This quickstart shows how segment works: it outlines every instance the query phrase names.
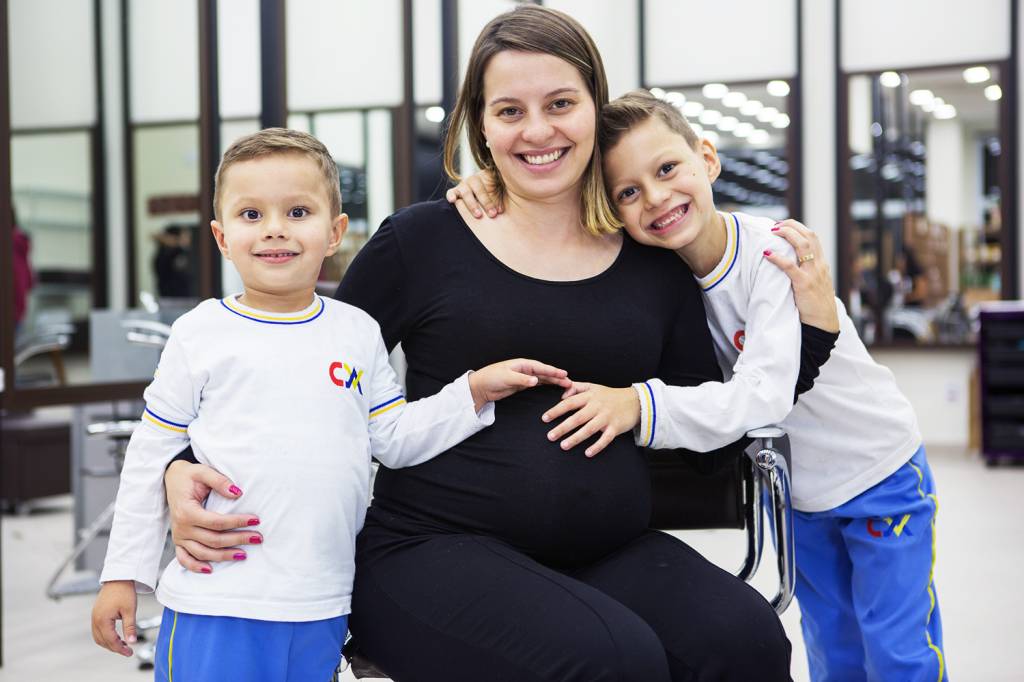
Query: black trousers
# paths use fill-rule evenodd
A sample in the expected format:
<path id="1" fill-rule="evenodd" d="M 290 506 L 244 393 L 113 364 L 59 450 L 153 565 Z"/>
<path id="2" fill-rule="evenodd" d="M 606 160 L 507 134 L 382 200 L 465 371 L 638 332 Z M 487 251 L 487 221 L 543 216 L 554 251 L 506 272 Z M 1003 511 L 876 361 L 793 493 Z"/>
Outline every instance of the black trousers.
<path id="1" fill-rule="evenodd" d="M 710 563 L 682 541 L 658 531 L 650 531 L 590 566 L 564 573 L 545 566 L 491 537 L 463 534 L 405 536 L 379 526 L 369 526 L 360 534 L 350 627 L 363 652 L 398 682 L 647 682 L 733 680 L 743 682 L 789 680 L 790 644 L 774 611 L 763 597 L 747 584 Z"/>

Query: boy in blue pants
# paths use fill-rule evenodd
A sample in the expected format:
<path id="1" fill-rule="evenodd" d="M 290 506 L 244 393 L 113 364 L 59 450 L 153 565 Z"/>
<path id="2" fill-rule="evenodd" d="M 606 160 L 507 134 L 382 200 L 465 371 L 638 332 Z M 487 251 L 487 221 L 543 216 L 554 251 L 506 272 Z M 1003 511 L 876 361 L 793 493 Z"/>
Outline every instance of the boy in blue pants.
<path id="1" fill-rule="evenodd" d="M 91 619 L 96 644 L 128 657 L 135 638 L 136 593 L 154 590 L 168 525 L 162 478 L 167 463 L 189 444 L 200 462 L 211 464 L 251 491 L 244 502 L 273 540 L 263 545 L 258 534 L 225 565 L 192 573 L 173 559 L 160 578 L 156 596 L 165 607 L 156 658 L 156 680 L 279 682 L 327 681 L 339 663 L 350 608 L 356 534 L 362 528 L 369 494 L 371 455 L 388 467 L 411 466 L 429 460 L 493 422 L 493 401 L 541 382 L 569 386 L 564 371 L 530 360 L 509 360 L 463 375 L 432 397 L 406 404 L 375 320 L 357 308 L 313 293 L 324 258 L 336 251 L 348 222 L 341 209 L 337 167 L 324 145 L 306 133 L 269 128 L 236 141 L 225 154 L 217 174 L 213 234 L 223 255 L 233 261 L 245 285 L 243 294 L 203 302 L 175 322 L 154 381 L 145 391 L 146 411 L 128 446 L 99 593 Z M 231 514 L 243 491 L 235 488 L 231 499 L 213 493 L 206 504 L 210 510 Z M 123 639 L 114 627 L 122 620 Z"/>

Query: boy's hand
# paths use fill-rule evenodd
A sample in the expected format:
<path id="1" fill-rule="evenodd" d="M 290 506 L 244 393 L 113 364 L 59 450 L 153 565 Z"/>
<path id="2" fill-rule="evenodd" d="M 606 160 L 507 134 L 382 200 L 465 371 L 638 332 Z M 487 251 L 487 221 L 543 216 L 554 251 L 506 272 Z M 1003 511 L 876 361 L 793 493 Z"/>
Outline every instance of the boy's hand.
<path id="1" fill-rule="evenodd" d="M 486 403 L 499 400 L 524 389 L 536 386 L 540 383 L 556 385 L 568 388 L 573 384 L 567 377 L 567 372 L 549 365 L 528 359 L 514 359 L 489 365 L 469 375 L 469 383 L 475 408 L 478 412 Z"/>
<path id="2" fill-rule="evenodd" d="M 575 383 L 565 393 L 561 402 L 542 416 L 543 422 L 549 422 L 572 411 L 577 411 L 548 433 L 549 440 L 556 440 L 574 430 L 573 434 L 560 443 L 562 450 L 569 450 L 598 432 L 602 433 L 601 437 L 584 452 L 587 457 L 595 456 L 611 443 L 615 437 L 634 428 L 640 419 L 640 404 L 638 395 L 632 387 L 616 389 L 597 384 Z"/>
<path id="3" fill-rule="evenodd" d="M 493 174 L 489 171 L 484 170 L 462 179 L 456 187 L 449 189 L 446 193 L 446 199 L 451 203 L 455 204 L 459 201 L 463 202 L 468 210 L 477 218 L 482 218 L 484 210 L 492 218 L 503 212 L 503 206 L 497 202 L 496 186 Z"/>
<path id="4" fill-rule="evenodd" d="M 94 640 L 99 646 L 127 657 L 132 655 L 133 651 L 128 645 L 137 642 L 136 621 L 136 611 L 137 599 L 134 581 L 126 580 L 104 582 L 92 610 L 92 632 Z M 124 639 L 119 636 L 116 627 L 116 620 L 121 620 Z"/>

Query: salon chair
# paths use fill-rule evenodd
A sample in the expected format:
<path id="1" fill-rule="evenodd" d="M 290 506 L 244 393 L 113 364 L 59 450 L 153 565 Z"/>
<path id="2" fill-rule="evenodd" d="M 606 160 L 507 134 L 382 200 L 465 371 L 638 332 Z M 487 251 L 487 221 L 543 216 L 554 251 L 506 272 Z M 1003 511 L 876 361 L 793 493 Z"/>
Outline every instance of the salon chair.
<path id="1" fill-rule="evenodd" d="M 781 428 L 769 426 L 747 432 L 749 443 L 743 450 L 736 444 L 711 453 L 681 453 L 670 451 L 649 451 L 652 486 L 652 527 L 665 530 L 726 529 L 745 530 L 746 555 L 735 575 L 748 582 L 758 569 L 762 555 L 764 535 L 764 516 L 768 517 L 777 557 L 778 588 L 770 603 L 778 614 L 783 613 L 792 601 L 795 585 L 795 561 L 791 499 L 791 458 L 788 438 Z M 387 679 L 387 674 L 360 653 L 357 640 L 350 636 L 344 647 L 345 660 L 332 682 L 349 668 L 356 679 L 371 678 Z"/>

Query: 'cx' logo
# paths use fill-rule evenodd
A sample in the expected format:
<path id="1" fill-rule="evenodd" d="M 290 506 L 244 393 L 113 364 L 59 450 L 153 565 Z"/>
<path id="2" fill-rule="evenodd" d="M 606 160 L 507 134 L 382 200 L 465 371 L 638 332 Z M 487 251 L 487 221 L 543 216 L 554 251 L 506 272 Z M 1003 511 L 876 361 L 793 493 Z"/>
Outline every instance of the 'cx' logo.
<path id="1" fill-rule="evenodd" d="M 339 387 L 351 389 L 356 388 L 361 396 L 363 394 L 360 383 L 363 372 L 342 362 L 332 362 L 329 368 L 329 375 L 332 382 Z"/>
<path id="2" fill-rule="evenodd" d="M 872 536 L 877 538 L 895 535 L 898 537 L 905 533 L 909 536 L 914 535 L 906 524 L 912 516 L 906 513 L 895 525 L 893 517 L 886 517 L 883 519 L 868 519 L 866 523 L 868 533 Z M 876 524 L 886 526 L 881 529 L 875 528 Z"/>

